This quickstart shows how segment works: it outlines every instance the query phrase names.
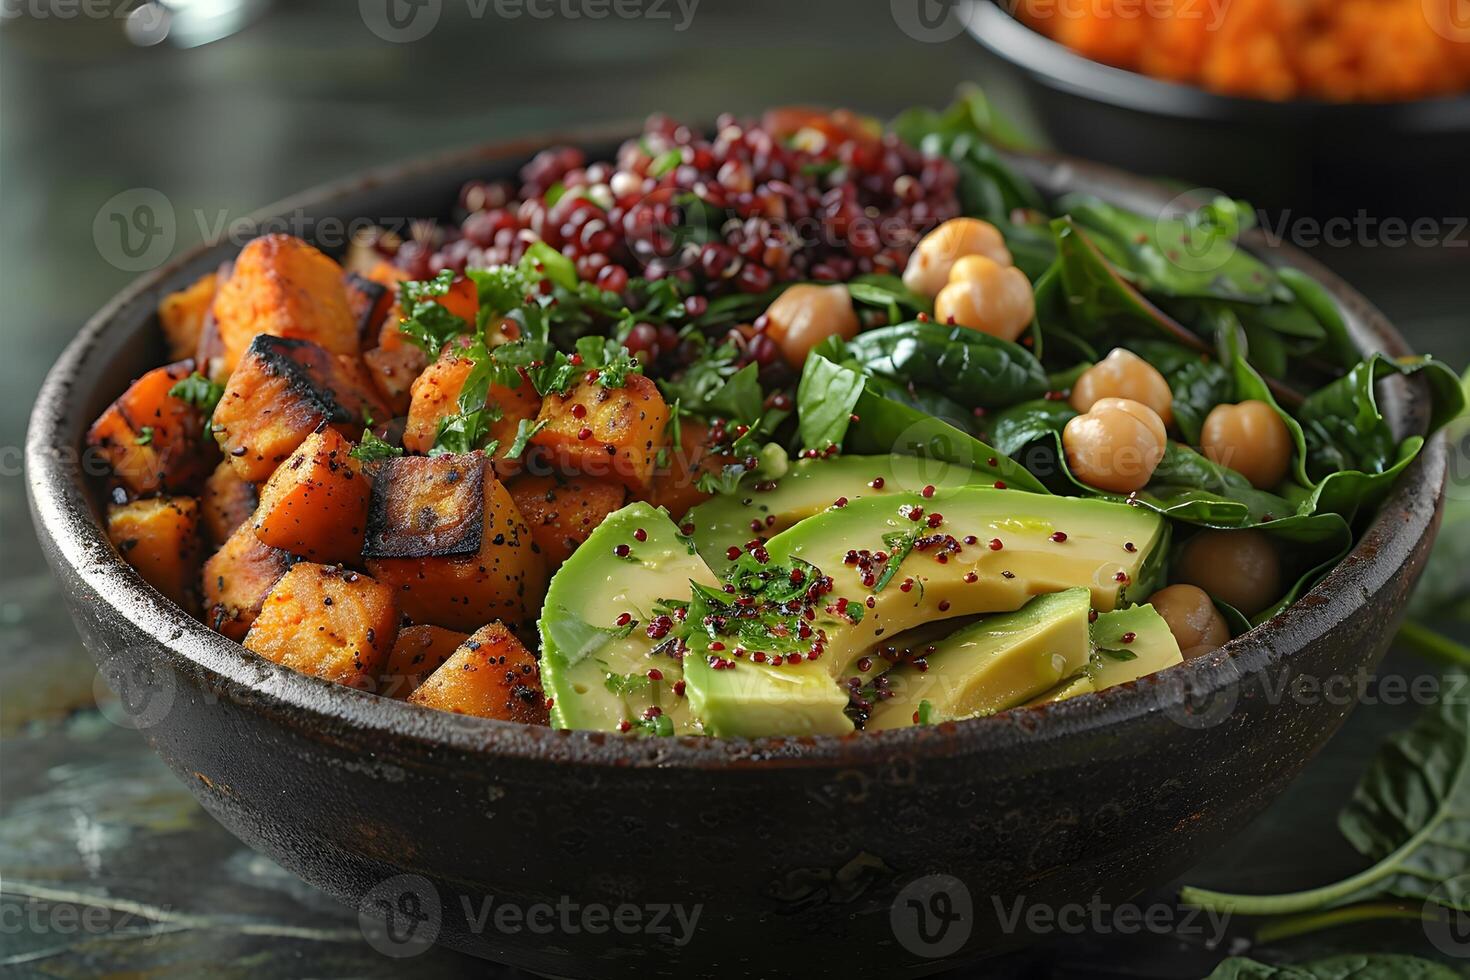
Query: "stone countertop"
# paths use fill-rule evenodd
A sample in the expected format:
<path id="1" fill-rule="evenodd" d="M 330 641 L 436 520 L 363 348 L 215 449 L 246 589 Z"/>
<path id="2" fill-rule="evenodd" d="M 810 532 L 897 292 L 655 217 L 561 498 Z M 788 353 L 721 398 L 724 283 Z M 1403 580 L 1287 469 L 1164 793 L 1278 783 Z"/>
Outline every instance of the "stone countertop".
<path id="1" fill-rule="evenodd" d="M 355 3 L 280 4 L 238 36 L 194 49 L 130 47 L 118 17 L 32 17 L 0 23 L 0 209 L 4 212 L 0 380 L 7 407 L 0 414 L 0 766 L 0 972 L 21 976 L 486 976 L 487 965 L 438 949 L 403 964 L 377 955 L 364 941 L 353 913 L 244 847 L 211 820 L 119 717 L 69 622 L 28 526 L 19 462 L 26 409 L 52 360 L 82 322 L 133 275 L 94 236 L 94 221 L 114 194 L 147 187 L 165 196 L 175 216 L 173 255 L 271 200 L 346 172 L 451 146 L 609 118 L 636 120 L 656 109 L 691 119 L 794 101 L 849 105 L 885 116 L 909 104 L 942 102 L 959 82 L 980 79 L 1009 107 L 1011 94 L 966 40 L 920 44 L 897 29 L 889 4 L 704 0 L 683 30 L 685 5 L 650 2 L 669 16 L 602 20 L 531 17 L 528 5 L 444 3 L 437 29 L 415 43 L 387 43 L 369 30 Z M 1220 888 L 1287 890 L 1332 880 L 1362 864 L 1335 832 L 1335 814 L 1379 740 L 1414 716 L 1410 705 L 1379 704 L 1362 709 L 1278 804 L 1186 879 Z M 1384 921 L 1253 945 L 1250 922 L 1233 922 L 1220 943 L 1203 920 L 1160 934 L 1069 935 L 963 977 L 1187 977 L 1204 975 L 1226 952 L 1253 949 L 1263 957 L 1298 958 L 1331 949 L 1436 953 L 1414 921 Z M 1413 343 L 1462 366 L 1470 356 L 1464 310 L 1470 309 L 1470 247 L 1390 247 L 1361 240 L 1314 251 L 1393 315 Z M 1384 672 L 1420 676 L 1431 668 L 1397 653 Z M 1138 904 L 1170 901 L 1167 888 Z"/>

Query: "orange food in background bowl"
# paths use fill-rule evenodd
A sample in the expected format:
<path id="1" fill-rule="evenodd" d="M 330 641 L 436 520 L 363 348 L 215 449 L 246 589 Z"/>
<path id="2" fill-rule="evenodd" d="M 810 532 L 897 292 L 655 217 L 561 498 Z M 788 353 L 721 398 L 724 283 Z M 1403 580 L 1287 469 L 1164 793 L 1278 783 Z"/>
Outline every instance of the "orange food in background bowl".
<path id="1" fill-rule="evenodd" d="M 1470 19 L 1453 7 L 1459 0 L 1011 0 L 1005 5 L 1030 26 L 1092 60 L 1229 95 L 1276 100 L 1397 101 L 1470 91 Z"/>

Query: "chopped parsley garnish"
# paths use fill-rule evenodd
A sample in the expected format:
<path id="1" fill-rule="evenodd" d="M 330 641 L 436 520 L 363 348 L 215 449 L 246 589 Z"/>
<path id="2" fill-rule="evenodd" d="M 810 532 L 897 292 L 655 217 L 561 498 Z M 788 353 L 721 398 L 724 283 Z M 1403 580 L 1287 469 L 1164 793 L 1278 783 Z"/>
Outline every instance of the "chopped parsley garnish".
<path id="1" fill-rule="evenodd" d="M 511 445 L 505 453 L 505 457 L 509 459 L 518 459 L 524 452 L 531 439 L 548 425 L 548 420 L 544 420 L 533 422 L 527 419 L 521 419 L 518 423 L 517 431 Z"/>
<path id="2" fill-rule="evenodd" d="M 155 431 L 153 426 L 145 426 L 140 427 L 138 434 L 134 440 L 135 444 L 141 446 L 150 446 L 153 442 Z"/>
<path id="3" fill-rule="evenodd" d="M 398 328 L 409 341 L 424 350 L 430 359 L 437 358 L 444 345 L 455 337 L 470 332 L 470 325 L 461 317 L 451 312 L 437 301 L 448 294 L 455 277 L 453 270 L 445 270 L 432 279 L 420 281 L 405 281 L 399 285 L 399 305 L 404 317 Z"/>
<path id="4" fill-rule="evenodd" d="M 883 541 L 889 556 L 880 575 L 872 588 L 873 593 L 881 592 L 896 575 L 903 562 L 912 551 L 919 536 L 917 527 L 883 534 Z"/>
<path id="5" fill-rule="evenodd" d="M 374 462 L 404 455 L 404 450 L 380 438 L 370 430 L 365 430 L 359 443 L 350 450 L 348 455 L 363 462 Z"/>
<path id="6" fill-rule="evenodd" d="M 609 673 L 605 680 L 605 687 L 610 693 L 621 697 L 647 690 L 652 682 L 646 674 L 642 673 L 619 674 Z"/>
<path id="7" fill-rule="evenodd" d="M 919 703 L 915 716 L 915 723 L 918 725 L 930 725 L 933 712 L 933 706 L 927 699 L 923 699 Z"/>
<path id="8" fill-rule="evenodd" d="M 196 371 L 175 384 L 168 390 L 168 395 L 191 404 L 200 410 L 203 418 L 203 437 L 210 440 L 212 415 L 225 390 L 224 385 L 215 382 Z"/>

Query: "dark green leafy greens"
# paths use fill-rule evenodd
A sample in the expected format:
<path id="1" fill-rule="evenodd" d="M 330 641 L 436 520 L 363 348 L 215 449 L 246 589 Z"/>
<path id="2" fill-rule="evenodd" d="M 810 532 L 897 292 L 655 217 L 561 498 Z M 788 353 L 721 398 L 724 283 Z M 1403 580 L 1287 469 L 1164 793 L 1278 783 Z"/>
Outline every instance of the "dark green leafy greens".
<path id="1" fill-rule="evenodd" d="M 1205 980 L 1463 980 L 1463 973 L 1431 961 L 1407 955 L 1380 953 L 1339 955 L 1293 965 L 1271 965 L 1243 957 L 1232 957 L 1222 962 Z"/>
<path id="2" fill-rule="evenodd" d="M 1330 908 L 1385 895 L 1419 901 L 1431 899 L 1447 907 L 1470 911 L 1470 851 L 1465 842 L 1470 839 L 1470 697 L 1445 695 L 1438 704 L 1425 709 L 1413 727 L 1390 738 L 1372 762 L 1350 802 L 1339 817 L 1339 829 L 1357 851 L 1376 863 L 1364 871 L 1340 882 L 1301 892 L 1275 895 L 1235 895 L 1188 887 L 1181 891 L 1181 902 L 1246 915 L 1286 914 Z"/>

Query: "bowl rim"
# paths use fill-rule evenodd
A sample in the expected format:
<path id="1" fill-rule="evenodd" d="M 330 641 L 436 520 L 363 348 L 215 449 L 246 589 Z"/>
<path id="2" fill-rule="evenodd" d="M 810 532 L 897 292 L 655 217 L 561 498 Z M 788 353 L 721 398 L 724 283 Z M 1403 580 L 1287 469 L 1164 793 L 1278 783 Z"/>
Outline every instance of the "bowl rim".
<path id="1" fill-rule="evenodd" d="M 144 582 L 109 542 L 80 463 L 80 448 L 88 423 L 70 394 L 82 368 L 107 356 L 112 343 L 136 337 L 140 321 L 123 315 L 143 297 L 159 291 L 220 246 L 206 243 L 135 279 L 89 319 L 49 370 L 31 413 L 25 444 L 26 487 L 36 532 L 65 589 L 68 571 L 88 603 L 126 621 L 132 634 L 154 637 L 174 673 L 238 691 L 260 707 L 297 720 L 294 727 L 339 737 L 363 736 L 380 748 L 413 746 L 423 755 L 464 754 L 587 766 L 599 769 L 879 766 L 901 757 L 944 757 L 1023 748 L 1048 735 L 1084 735 L 1206 700 L 1281 661 L 1354 614 L 1367 593 L 1383 586 L 1417 542 L 1432 534 L 1443 492 L 1445 457 L 1444 438 L 1431 439 L 1398 482 L 1352 550 L 1316 586 L 1277 616 L 1207 656 L 1114 688 L 1022 712 L 874 733 L 745 739 L 690 736 L 654 739 L 605 732 L 560 730 L 435 711 L 301 674 L 259 656 L 207 627 Z M 263 208 L 246 220 L 262 223 L 297 209 L 321 208 L 363 193 L 385 193 L 411 178 L 444 178 L 468 166 L 519 163 L 547 145 L 591 145 L 631 130 L 601 126 L 477 145 L 340 178 Z M 1256 230 L 1243 240 L 1260 259 L 1298 267 L 1321 282 L 1342 305 L 1359 345 L 1401 356 L 1411 351 L 1386 317 L 1338 277 L 1289 245 L 1269 242 Z M 1058 186 L 1076 182 L 1112 189 L 1116 198 L 1165 202 L 1179 198 L 1172 189 L 1109 167 L 1054 154 L 1006 152 L 1030 177 Z M 1416 522 L 1390 512 L 1404 509 L 1421 493 L 1430 493 L 1434 507 Z"/>
<path id="2" fill-rule="evenodd" d="M 1423 131 L 1465 131 L 1470 123 L 1470 93 L 1448 94 L 1400 100 L 1366 100 L 1346 102 L 1312 98 L 1274 100 L 1215 92 L 1192 84 L 1159 78 L 1094 60 L 1037 31 L 1018 18 L 1010 9 L 1018 0 L 965 0 L 968 9 L 964 30 L 991 53 L 1054 87 L 1095 101 L 1147 113 L 1214 122 L 1238 122 L 1297 127 L 1307 120 L 1371 125 L 1371 117 L 1392 115 L 1403 127 Z"/>

